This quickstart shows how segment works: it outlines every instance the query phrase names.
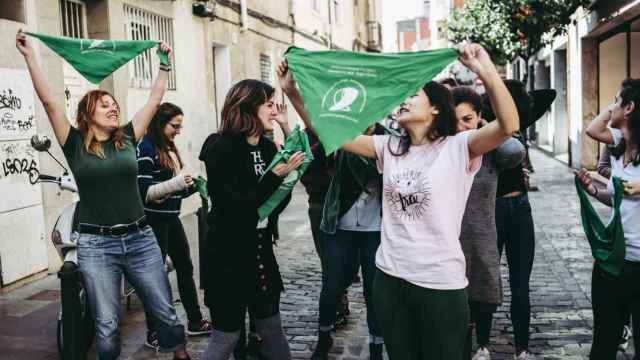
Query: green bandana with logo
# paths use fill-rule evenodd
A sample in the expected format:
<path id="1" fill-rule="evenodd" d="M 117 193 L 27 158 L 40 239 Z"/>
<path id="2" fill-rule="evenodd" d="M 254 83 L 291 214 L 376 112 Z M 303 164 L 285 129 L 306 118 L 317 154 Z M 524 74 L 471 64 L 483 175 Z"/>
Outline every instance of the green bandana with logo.
<path id="1" fill-rule="evenodd" d="M 313 126 L 327 154 L 332 152 L 364 131 L 369 126 L 381 120 L 409 96 L 414 94 L 458 57 L 457 50 L 449 49 L 391 54 L 358 53 L 347 51 L 309 51 L 294 47 L 290 47 L 285 54 L 288 64 L 299 87 Z"/>
<path id="2" fill-rule="evenodd" d="M 621 218 L 620 208 L 624 191 L 622 181 L 619 177 L 612 177 L 614 191 L 613 198 L 613 215 L 609 223 L 605 226 L 590 201 L 588 196 L 582 187 L 578 178 L 576 176 L 575 181 L 576 189 L 580 200 L 582 224 L 594 258 L 600 269 L 609 274 L 616 277 L 620 274 L 624 265 L 625 253 L 625 241 Z"/>
<path id="3" fill-rule="evenodd" d="M 52 50 L 63 58 L 75 69 L 89 81 L 98 85 L 101 81 L 123 65 L 144 51 L 158 45 L 160 41 L 134 41 L 114 40 L 84 39 L 50 36 L 44 34 L 29 32 L 25 34 L 38 38 Z M 159 51 L 158 49 L 157 53 L 160 59 L 160 63 L 168 65 L 169 63 L 168 55 Z"/>

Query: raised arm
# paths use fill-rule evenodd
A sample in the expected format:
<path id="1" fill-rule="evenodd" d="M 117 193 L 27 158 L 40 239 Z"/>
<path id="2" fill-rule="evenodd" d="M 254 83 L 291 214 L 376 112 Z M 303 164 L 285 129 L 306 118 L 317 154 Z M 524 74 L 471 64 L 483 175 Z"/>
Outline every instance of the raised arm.
<path id="1" fill-rule="evenodd" d="M 301 118 L 308 130 L 313 133 L 316 138 L 318 134 L 315 132 L 308 114 L 304 106 L 304 101 L 298 89 L 297 88 L 295 80 L 289 70 L 286 60 L 284 60 L 277 66 L 277 74 L 281 88 L 288 97 L 294 108 Z M 340 147 L 346 151 L 370 158 L 376 158 L 375 148 L 372 136 L 360 135 L 352 141 L 345 144 Z"/>
<path id="2" fill-rule="evenodd" d="M 36 62 L 33 49 L 25 34 L 20 29 L 16 35 L 16 46 L 19 52 L 24 56 L 32 82 L 38 97 L 42 103 L 52 127 L 58 143 L 62 146 L 65 144 L 71 125 L 66 117 L 64 109 L 57 104 L 52 95 L 43 72 Z"/>
<path id="3" fill-rule="evenodd" d="M 171 69 L 170 66 L 161 65 L 152 88 L 147 102 L 134 116 L 132 120 L 136 141 L 137 140 L 141 139 L 144 135 L 153 117 L 162 101 L 164 95 L 166 91 L 166 87 L 168 78 L 168 74 Z M 162 42 L 160 45 L 160 51 L 167 53 L 171 59 L 172 49 L 166 43 Z"/>
<path id="4" fill-rule="evenodd" d="M 503 81 L 500 77 L 496 69 L 487 52 L 479 44 L 471 44 L 463 47 L 460 51 L 460 61 L 466 66 L 478 75 L 484 84 L 497 120 L 472 133 L 469 138 L 469 153 L 471 159 L 493 150 L 517 132 L 519 128 L 519 117 L 515 103 Z"/>
<path id="5" fill-rule="evenodd" d="M 594 119 L 586 130 L 586 134 L 593 139 L 610 145 L 614 143 L 614 139 L 608 127 L 612 115 L 611 110 L 611 104 L 608 108 L 603 111 Z"/>
<path id="6" fill-rule="evenodd" d="M 276 70 L 280 86 L 283 92 L 289 99 L 294 108 L 302 120 L 308 130 L 317 136 L 312 126 L 310 118 L 304 106 L 304 101 L 297 87 L 291 71 L 290 72 L 286 60 L 282 60 Z"/>

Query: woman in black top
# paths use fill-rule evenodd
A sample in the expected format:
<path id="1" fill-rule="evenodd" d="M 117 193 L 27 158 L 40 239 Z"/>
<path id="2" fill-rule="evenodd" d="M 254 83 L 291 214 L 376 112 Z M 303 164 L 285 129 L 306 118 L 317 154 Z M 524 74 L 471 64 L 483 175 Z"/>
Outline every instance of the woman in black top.
<path id="1" fill-rule="evenodd" d="M 265 221 L 260 221 L 257 210 L 278 188 L 286 175 L 301 166 L 305 154 L 296 153 L 285 163 L 281 163 L 269 171 L 265 171 L 277 152 L 276 145 L 263 134 L 273 128 L 272 121 L 278 114 L 273 100 L 274 88 L 263 82 L 255 80 L 243 80 L 232 87 L 227 95 L 221 116 L 222 122 L 219 134 L 213 135 L 206 141 L 201 154 L 206 166 L 209 192 L 213 206 L 208 221 L 210 228 L 208 236 L 207 256 L 209 263 L 206 276 L 205 293 L 205 302 L 212 312 L 213 328 L 211 339 L 203 358 L 210 360 L 227 360 L 238 340 L 246 308 L 253 314 L 257 331 L 263 341 L 262 353 L 267 359 L 280 360 L 291 358 L 288 342 L 282 329 L 279 311 L 279 300 L 283 286 L 272 245 L 275 222 L 273 218 L 289 203 L 287 198 Z"/>

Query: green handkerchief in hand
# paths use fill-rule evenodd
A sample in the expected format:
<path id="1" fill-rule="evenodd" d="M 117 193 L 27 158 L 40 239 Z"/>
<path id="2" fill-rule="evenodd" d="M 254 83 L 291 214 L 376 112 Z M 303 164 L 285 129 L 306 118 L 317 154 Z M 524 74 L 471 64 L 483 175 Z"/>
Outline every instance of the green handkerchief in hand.
<path id="1" fill-rule="evenodd" d="M 148 49 L 159 45 L 160 41 L 131 40 L 133 41 L 117 40 L 89 39 L 82 39 L 66 37 L 60 37 L 31 32 L 26 32 L 26 34 L 39 39 L 52 50 L 63 58 L 75 69 L 89 81 L 97 85 L 105 78 L 132 59 L 144 51 Z M 169 64 L 168 55 L 157 50 L 157 54 L 162 64 Z"/>
<path id="2" fill-rule="evenodd" d="M 619 177 L 612 177 L 614 187 L 613 204 L 613 216 L 605 227 L 598 214 L 592 205 L 587 194 L 576 176 L 575 183 L 576 189 L 580 200 L 582 223 L 585 233 L 591 247 L 592 254 L 598 266 L 605 272 L 615 277 L 619 275 L 624 264 L 625 252 L 625 244 L 624 233 L 621 220 L 620 207 L 622 200 L 624 191 L 622 181 Z"/>
<path id="3" fill-rule="evenodd" d="M 301 130 L 298 124 L 289 135 L 285 141 L 284 148 L 278 152 L 269 166 L 265 173 L 269 171 L 281 161 L 287 161 L 294 154 L 299 151 L 304 152 L 305 158 L 301 166 L 296 170 L 290 172 L 285 178 L 283 182 L 275 192 L 262 204 L 258 210 L 258 214 L 261 220 L 267 218 L 274 210 L 291 192 L 296 184 L 302 176 L 313 159 L 313 157 L 307 135 Z"/>

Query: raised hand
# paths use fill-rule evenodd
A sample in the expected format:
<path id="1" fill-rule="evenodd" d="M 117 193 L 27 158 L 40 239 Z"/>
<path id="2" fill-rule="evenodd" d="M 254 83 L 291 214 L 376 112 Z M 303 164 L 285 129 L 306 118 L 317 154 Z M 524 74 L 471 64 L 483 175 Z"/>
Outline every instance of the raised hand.
<path id="1" fill-rule="evenodd" d="M 287 111 L 288 111 L 287 105 L 283 103 L 284 104 L 275 103 L 276 109 L 276 113 L 275 120 L 281 125 L 288 124 L 288 115 Z"/>
<path id="2" fill-rule="evenodd" d="M 32 57 L 33 53 L 33 48 L 32 48 L 30 43 L 27 39 L 27 37 L 25 33 L 21 29 L 17 31 L 16 38 L 16 47 L 21 54 L 26 58 Z"/>
<path id="3" fill-rule="evenodd" d="M 279 83 L 282 90 L 286 95 L 296 90 L 296 83 L 289 68 L 286 60 L 282 60 L 278 66 L 277 65 L 276 71 Z"/>
<path id="4" fill-rule="evenodd" d="M 159 50 L 164 53 L 166 53 L 169 57 L 171 59 L 173 52 L 172 48 L 166 42 L 162 41 L 159 46 Z"/>
<path id="5" fill-rule="evenodd" d="M 471 44 L 465 45 L 459 48 L 459 61 L 475 73 L 481 76 L 491 72 L 497 72 L 497 71 L 489 55 L 481 45 L 473 43 Z"/>

